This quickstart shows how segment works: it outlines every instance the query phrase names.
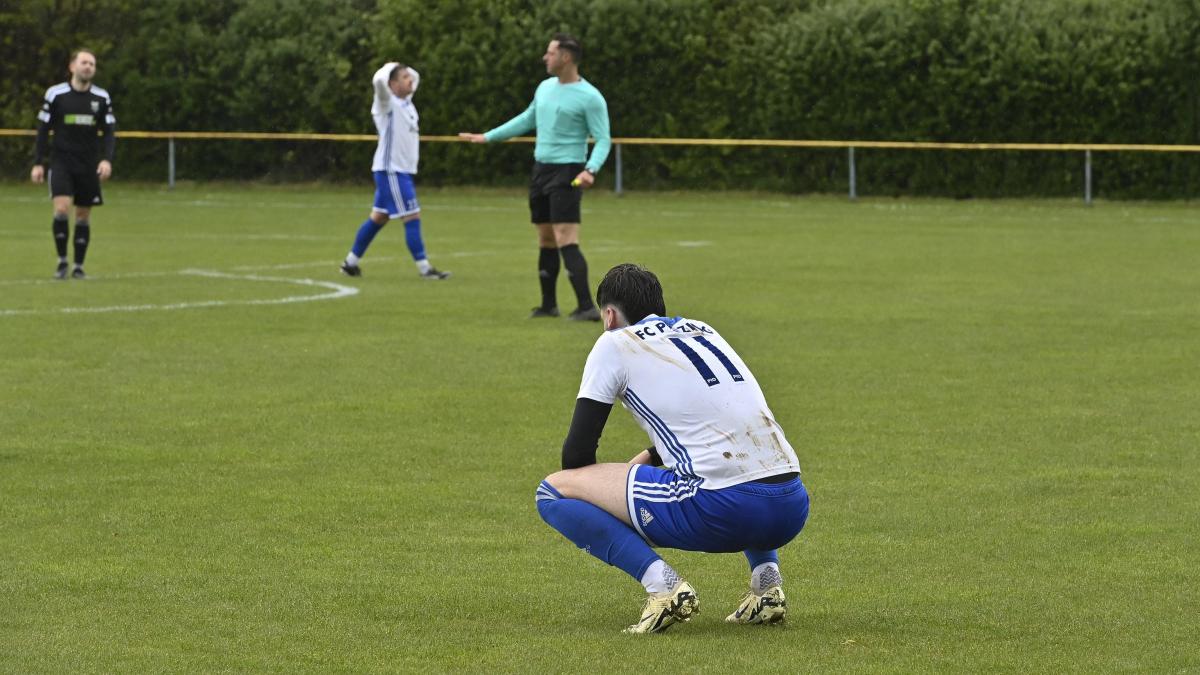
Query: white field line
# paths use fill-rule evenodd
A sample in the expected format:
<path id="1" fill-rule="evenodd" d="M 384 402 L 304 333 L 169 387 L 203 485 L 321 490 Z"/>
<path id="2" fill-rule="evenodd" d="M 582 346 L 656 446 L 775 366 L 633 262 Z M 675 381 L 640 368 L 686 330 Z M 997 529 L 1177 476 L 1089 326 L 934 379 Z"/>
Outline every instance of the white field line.
<path id="1" fill-rule="evenodd" d="M 275 264 L 267 265 L 251 265 L 239 266 L 231 268 L 232 271 L 258 271 L 281 270 L 298 269 L 316 267 L 327 267 L 331 269 L 336 269 L 341 261 L 326 259 L 325 260 L 296 263 Z M 370 258 L 372 262 L 384 262 L 396 260 L 397 256 L 379 256 Z"/>
<path id="2" fill-rule="evenodd" d="M 95 307 L 69 307 L 49 309 L 34 309 L 28 310 L 0 309 L 0 317 L 39 314 L 79 314 L 175 310 L 214 307 L 258 305 L 273 305 L 343 298 L 359 294 L 358 288 L 326 281 L 245 274 L 235 274 L 210 270 L 186 269 L 175 273 L 183 275 L 274 283 L 283 283 L 328 289 L 328 292 L 305 295 L 296 295 L 280 298 L 240 300 L 217 300 L 156 304 L 122 305 Z M 163 276 L 163 273 L 135 276 Z"/>
<path id="3" fill-rule="evenodd" d="M 313 295 L 288 296 L 284 298 L 243 300 L 215 300 L 175 303 L 120 305 L 97 307 L 68 307 L 48 309 L 0 309 L 0 317 L 41 314 L 76 314 L 170 310 L 247 305 L 269 305 L 343 298 L 358 294 L 359 288 L 326 281 L 303 278 L 264 276 L 243 272 L 278 271 L 325 267 L 336 269 L 337 261 L 322 260 L 307 262 L 232 267 L 230 273 L 212 270 L 186 269 L 174 272 L 137 272 L 90 277 L 86 283 L 92 284 L 115 280 L 183 275 L 274 283 L 283 283 L 331 289 L 330 292 Z M 461 258 L 497 255 L 519 255 L 528 253 L 523 247 L 520 251 L 495 249 L 489 250 L 452 252 L 440 255 L 449 258 Z M 78 282 L 50 279 L 17 279 L 13 280 L 0 280 L 0 286 L 33 285 L 51 285 Z M 641 250 L 668 247 L 694 248 L 712 245 L 710 241 L 679 241 L 639 246 Z M 602 244 L 587 247 L 587 252 L 606 253 L 629 250 L 622 242 L 606 241 Z M 380 256 L 370 259 L 375 262 L 387 262 L 397 260 L 398 256 Z"/>
<path id="4" fill-rule="evenodd" d="M 581 210 L 583 214 L 596 215 L 602 212 L 607 215 L 626 216 L 654 216 L 668 218 L 709 218 L 723 213 L 732 217 L 742 217 L 742 211 L 733 208 L 709 210 L 679 209 L 661 209 L 613 207 L 609 205 L 601 209 L 586 206 Z M 515 218 L 524 218 L 528 212 L 522 199 L 512 199 L 512 206 L 460 204 L 451 202 L 430 204 L 427 208 L 431 213 L 451 212 L 512 214 Z M 141 198 L 122 196 L 121 203 L 163 206 L 209 208 L 246 208 L 247 202 L 238 200 Z M 361 209 L 364 199 L 358 199 L 353 207 L 343 202 L 314 202 L 298 199 L 294 201 L 255 201 L 254 208 L 305 210 L 323 209 L 330 210 Z M 760 200 L 755 205 L 769 207 L 774 210 L 754 214 L 756 218 L 777 219 L 804 219 L 812 217 L 803 203 L 792 203 L 776 200 Z M 6 197 L 6 201 L 25 203 L 38 203 L 47 201 L 45 196 Z M 897 207 L 888 205 L 874 207 L 892 210 L 908 206 Z M 363 194 L 370 194 L 367 188 Z"/>
<path id="5" fill-rule="evenodd" d="M 230 269 L 236 271 L 262 271 L 328 267 L 336 268 L 341 261 L 333 261 L 325 260 L 296 263 L 236 266 Z M 456 251 L 436 254 L 430 257 L 455 259 L 501 255 L 525 255 L 529 253 L 529 248 L 519 249 L 497 249 L 470 251 Z M 606 243 L 598 245 L 584 245 L 584 253 L 606 253 L 626 251 L 630 248 L 620 242 Z M 673 246 L 683 248 L 698 248 L 712 245 L 712 241 L 678 241 L 662 245 L 641 245 L 637 248 L 641 250 Z M 365 264 L 403 260 L 400 256 L 375 256 L 365 259 Z M 43 283 L 28 281 L 12 283 Z M 52 280 L 44 283 L 54 283 Z"/>
<path id="6" fill-rule="evenodd" d="M 156 277 L 169 276 L 179 274 L 179 272 L 137 272 L 133 273 L 128 273 L 99 276 L 89 276 L 87 283 L 95 283 L 103 281 L 121 279 Z M 0 286 L 23 285 L 55 285 L 69 283 L 65 280 L 44 278 L 37 279 L 26 279 L 0 280 Z"/>

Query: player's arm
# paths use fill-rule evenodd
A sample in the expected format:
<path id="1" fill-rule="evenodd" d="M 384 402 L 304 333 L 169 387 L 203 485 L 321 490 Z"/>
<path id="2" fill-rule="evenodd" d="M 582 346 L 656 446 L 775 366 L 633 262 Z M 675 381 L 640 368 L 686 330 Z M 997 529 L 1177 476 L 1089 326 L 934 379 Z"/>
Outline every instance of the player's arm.
<path id="1" fill-rule="evenodd" d="M 374 74 L 372 79 L 374 94 L 374 98 L 372 106 L 372 114 L 386 115 L 389 112 L 391 104 L 391 96 L 392 92 L 388 86 L 391 72 L 399 63 L 394 62 L 390 62 L 385 64 Z"/>
<path id="2" fill-rule="evenodd" d="M 562 466 L 563 470 L 588 466 L 596 463 L 596 453 L 601 435 L 612 408 L 612 404 L 580 397 L 577 401 L 570 428 L 562 447 Z"/>
<path id="3" fill-rule="evenodd" d="M 412 91 L 409 98 L 415 93 L 419 86 L 421 77 L 418 71 L 410 66 L 405 68 L 412 79 Z"/>
<path id="4" fill-rule="evenodd" d="M 603 429 L 613 406 L 619 395 L 625 390 L 628 378 L 620 354 L 610 334 L 604 334 L 597 340 L 586 361 L 571 426 L 563 445 L 562 458 L 563 470 L 596 464 L 596 452 Z"/>
<path id="5" fill-rule="evenodd" d="M 45 165 L 49 150 L 49 136 L 51 117 L 51 100 L 45 99 L 37 116 L 37 125 L 34 155 L 34 164 L 31 171 L 31 180 L 36 183 L 41 183 L 44 177 Z"/>
<path id="6" fill-rule="evenodd" d="M 97 168 L 97 173 L 101 179 L 107 180 L 111 175 L 112 169 L 112 164 L 115 158 L 116 132 L 116 121 L 112 109 L 110 100 L 103 125 L 104 141 L 104 159 L 101 160 Z"/>
<path id="7" fill-rule="evenodd" d="M 606 160 L 612 145 L 609 119 L 606 102 L 601 96 L 597 95 L 585 108 L 585 118 L 588 129 L 588 133 L 595 141 L 589 158 L 584 169 L 575 179 L 574 183 L 587 188 L 593 184 L 595 176 Z"/>
<path id="8" fill-rule="evenodd" d="M 503 124 L 485 133 L 459 132 L 458 137 L 463 140 L 478 144 L 503 141 L 530 131 L 536 128 L 536 98 L 525 111 Z"/>

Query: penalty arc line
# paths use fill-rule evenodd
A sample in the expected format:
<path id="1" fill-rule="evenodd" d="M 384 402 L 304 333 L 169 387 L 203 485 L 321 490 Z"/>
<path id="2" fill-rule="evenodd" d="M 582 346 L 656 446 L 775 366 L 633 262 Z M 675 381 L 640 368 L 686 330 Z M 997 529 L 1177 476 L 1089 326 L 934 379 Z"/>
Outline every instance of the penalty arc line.
<path id="1" fill-rule="evenodd" d="M 29 310 L 7 309 L 0 309 L 0 317 L 7 316 L 42 314 L 76 314 L 122 312 L 177 310 L 212 307 L 271 305 L 337 299 L 352 296 L 360 293 L 358 288 L 326 281 L 247 274 L 235 274 L 211 270 L 185 269 L 177 273 L 183 275 L 274 283 L 283 283 L 329 289 L 329 292 L 312 295 L 294 295 L 281 298 L 240 300 L 214 300 L 159 304 L 121 305 L 94 307 L 68 307 L 52 309 L 33 309 Z"/>

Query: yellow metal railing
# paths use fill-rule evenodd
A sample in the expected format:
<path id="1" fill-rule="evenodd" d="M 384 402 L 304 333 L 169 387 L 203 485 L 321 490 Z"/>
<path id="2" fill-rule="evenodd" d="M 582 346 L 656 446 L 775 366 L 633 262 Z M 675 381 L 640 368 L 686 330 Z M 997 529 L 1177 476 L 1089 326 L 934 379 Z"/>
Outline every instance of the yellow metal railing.
<path id="1" fill-rule="evenodd" d="M 855 149 L 967 150 L 972 151 L 1022 151 L 1085 152 L 1085 203 L 1092 202 L 1091 152 L 1119 152 L 1200 153 L 1200 145 L 1061 143 L 982 143 L 903 141 L 747 139 L 648 138 L 632 137 L 614 137 L 612 141 L 615 152 L 615 188 L 618 194 L 622 192 L 622 172 L 621 145 L 632 145 L 746 147 L 761 147 L 847 149 L 849 154 L 849 197 L 854 200 L 857 196 L 855 158 Z M 275 140 L 300 141 L 375 142 L 378 136 L 371 134 L 282 133 L 263 132 L 119 131 L 120 138 L 159 139 L 168 141 L 169 184 L 174 186 L 174 140 Z M 421 135 L 423 142 L 463 142 L 457 136 L 437 135 Z M 27 129 L 0 129 L 0 136 L 33 136 L 35 131 Z M 536 140 L 531 137 L 519 137 L 507 141 L 530 143 Z"/>

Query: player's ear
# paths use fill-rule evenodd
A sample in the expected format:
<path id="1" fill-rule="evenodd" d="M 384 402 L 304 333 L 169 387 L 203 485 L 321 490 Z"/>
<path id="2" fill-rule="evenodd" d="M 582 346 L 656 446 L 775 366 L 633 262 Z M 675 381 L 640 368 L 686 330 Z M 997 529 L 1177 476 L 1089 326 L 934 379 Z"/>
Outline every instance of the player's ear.
<path id="1" fill-rule="evenodd" d="M 602 319 L 604 328 L 606 331 L 621 327 L 620 320 L 620 316 L 616 309 L 611 305 L 605 305 L 601 310 Z"/>

